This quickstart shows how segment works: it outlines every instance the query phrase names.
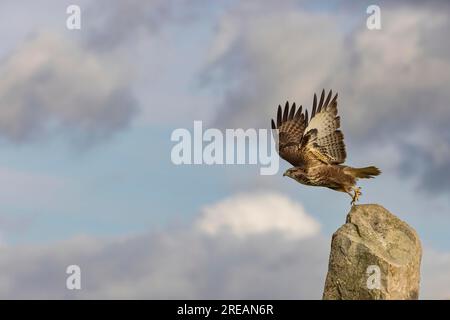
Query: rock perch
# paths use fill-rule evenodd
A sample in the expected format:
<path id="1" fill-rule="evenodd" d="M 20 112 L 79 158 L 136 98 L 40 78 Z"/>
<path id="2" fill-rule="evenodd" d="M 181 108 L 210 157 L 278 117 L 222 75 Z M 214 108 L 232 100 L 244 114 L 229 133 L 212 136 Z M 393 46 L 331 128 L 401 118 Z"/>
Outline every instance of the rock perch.
<path id="1" fill-rule="evenodd" d="M 418 299 L 419 293 L 420 271 L 420 265 L 422 253 L 420 241 L 416 232 L 404 222 L 379 205 L 373 204 L 353 206 L 350 212 L 347 216 L 346 223 L 333 234 L 329 262 L 329 266 L 324 289 L 323 298 L 327 300 L 346 299 Z"/>

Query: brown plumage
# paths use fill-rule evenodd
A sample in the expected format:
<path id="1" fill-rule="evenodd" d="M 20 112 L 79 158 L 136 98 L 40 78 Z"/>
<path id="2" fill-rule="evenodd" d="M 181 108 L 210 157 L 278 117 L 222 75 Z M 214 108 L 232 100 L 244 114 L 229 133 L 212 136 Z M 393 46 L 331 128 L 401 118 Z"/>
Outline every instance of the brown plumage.
<path id="1" fill-rule="evenodd" d="M 280 156 L 294 166 L 286 171 L 283 175 L 288 176 L 305 185 L 327 187 L 334 190 L 348 193 L 352 198 L 352 204 L 356 202 L 361 194 L 360 188 L 355 186 L 358 178 L 373 178 L 381 173 L 379 169 L 373 166 L 362 168 L 354 168 L 343 165 L 346 158 L 346 153 L 343 134 L 340 130 L 340 118 L 337 114 L 337 93 L 332 99 L 332 90 L 326 97 L 323 89 L 318 104 L 316 94 L 314 94 L 312 109 L 310 119 L 307 111 L 300 106 L 296 112 L 295 102 L 291 107 L 287 101 L 283 111 L 281 106 L 278 106 L 277 121 L 272 120 L 272 129 L 278 129 L 278 151 Z"/>

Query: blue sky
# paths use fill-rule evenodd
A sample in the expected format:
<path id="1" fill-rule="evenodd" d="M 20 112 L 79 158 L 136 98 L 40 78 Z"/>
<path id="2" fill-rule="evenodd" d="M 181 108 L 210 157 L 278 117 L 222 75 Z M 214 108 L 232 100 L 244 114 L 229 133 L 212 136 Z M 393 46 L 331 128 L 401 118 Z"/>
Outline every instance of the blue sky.
<path id="1" fill-rule="evenodd" d="M 445 122 L 450 119 L 449 94 L 443 84 L 449 79 L 450 50 L 442 44 L 450 18 L 438 1 L 429 6 L 382 3 L 383 29 L 372 33 L 365 28 L 365 4 L 356 5 L 344 1 L 311 6 L 301 1 L 289 1 L 276 5 L 268 1 L 239 1 L 210 3 L 154 0 L 145 4 L 135 1 L 125 4 L 118 1 L 77 1 L 82 10 L 82 30 L 68 31 L 65 26 L 67 1 L 49 1 L 39 3 L 4 1 L 0 5 L 0 74 L 0 172 L 1 186 L 0 241 L 6 249 L 3 262 L 13 269 L 14 249 L 20 247 L 19 259 L 44 259 L 40 256 L 24 254 L 31 248 L 49 248 L 49 255 L 57 258 L 64 243 L 84 261 L 95 259 L 78 248 L 86 242 L 92 244 L 108 242 L 98 256 L 107 256 L 116 241 L 127 238 L 122 251 L 139 249 L 150 238 L 156 242 L 154 252 L 164 251 L 166 236 L 176 243 L 186 242 L 205 250 L 197 236 L 184 236 L 206 214 L 205 207 L 219 205 L 225 199 L 239 199 L 240 194 L 283 194 L 287 200 L 297 203 L 320 224 L 321 244 L 342 224 L 349 209 L 349 196 L 325 189 L 304 187 L 281 175 L 289 165 L 281 160 L 280 174 L 273 176 L 260 176 L 258 166 L 175 166 L 170 160 L 172 130 L 179 128 L 192 129 L 194 119 L 204 121 L 204 127 L 233 128 L 267 128 L 278 104 L 294 100 L 309 108 L 313 93 L 327 87 L 339 91 L 339 108 L 346 140 L 349 165 L 362 166 L 373 164 L 382 168 L 383 174 L 374 180 L 362 181 L 364 203 L 379 203 L 414 227 L 420 235 L 425 248 L 447 263 L 450 246 L 448 231 L 450 224 L 449 176 L 450 134 Z M 180 296 L 164 290 L 151 292 L 127 289 L 110 292 L 99 282 L 98 291 L 87 293 L 91 297 Z M 35 289 L 21 283 L 23 273 L 11 275 L 15 296 L 34 297 Z M 161 263 L 169 258 L 163 253 L 152 253 L 151 257 L 143 254 L 135 259 Z M 229 255 L 227 248 L 236 245 L 234 241 L 213 239 L 212 243 Z M 186 285 L 186 292 L 198 292 L 194 297 L 202 297 L 209 293 Z M 62 296 L 49 285 L 48 297 Z M 440 297 L 450 295 L 446 289 L 439 288 Z M 438 281 L 430 278 L 428 293 Z M 305 266 L 303 277 L 315 267 Z M 305 290 L 300 296 L 314 299 Z M 280 208 L 292 208 L 281 200 Z M 311 256 L 308 250 L 304 251 L 304 260 Z M 205 262 L 200 268 L 215 268 Z M 313 256 L 310 261 L 327 261 Z M 254 248 L 251 239 L 245 249 Z M 436 266 L 427 262 L 428 271 Z M 4 292 L 0 278 L 0 296 Z"/>

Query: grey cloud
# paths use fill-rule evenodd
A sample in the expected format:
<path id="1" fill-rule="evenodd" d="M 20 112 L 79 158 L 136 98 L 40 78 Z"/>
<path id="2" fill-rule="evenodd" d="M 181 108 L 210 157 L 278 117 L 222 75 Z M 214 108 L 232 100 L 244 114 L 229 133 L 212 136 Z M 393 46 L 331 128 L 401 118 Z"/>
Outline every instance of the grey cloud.
<path id="1" fill-rule="evenodd" d="M 35 140 L 56 132 L 66 135 L 76 143 L 89 143 L 109 138 L 113 133 L 126 127 L 135 113 L 137 105 L 129 85 L 129 77 L 126 71 L 116 65 L 112 58 L 106 55 L 95 55 L 76 43 L 51 32 L 45 32 L 38 34 L 19 46 L 10 56 L 3 60 L 0 66 L 1 79 L 0 96 L 0 135 L 13 142 L 26 142 Z"/>
<path id="2" fill-rule="evenodd" d="M 231 299 L 320 299 L 327 270 L 330 241 L 321 234 L 300 205 L 281 195 L 255 193 L 243 195 L 238 195 L 203 208 L 202 212 L 190 225 L 179 225 L 137 236 L 104 239 L 82 236 L 47 246 L 12 246 L 4 245 L 0 247 L 0 298 L 9 299 Z M 440 253 L 425 247 L 423 278 L 424 298 L 441 298 L 450 296 L 450 290 L 439 279 L 446 279 L 450 262 L 447 252 Z M 81 290 L 69 291 L 65 286 L 67 276 L 66 267 L 74 264 L 81 267 Z M 277 211 L 283 214 L 272 216 L 273 227 L 263 222 L 258 225 L 261 213 L 263 221 L 270 218 L 268 213 Z M 291 224 L 304 225 L 296 230 L 298 237 L 286 236 Z M 211 229 L 211 225 L 219 227 Z"/>
<path id="3" fill-rule="evenodd" d="M 258 11 L 256 4 L 251 10 L 247 7 L 230 12 L 223 17 L 219 25 L 219 32 L 212 49 L 211 64 L 206 68 L 205 79 L 211 81 L 217 73 L 221 75 L 220 81 L 224 82 L 224 97 L 221 110 L 217 117 L 217 124 L 240 127 L 266 126 L 267 118 L 277 104 L 290 100 L 305 101 L 305 106 L 309 104 L 311 92 L 327 78 L 329 70 L 340 60 L 343 51 L 342 36 L 333 31 L 337 26 L 328 14 L 311 15 L 305 12 L 286 8 L 282 11 Z"/>
<path id="4" fill-rule="evenodd" d="M 228 236 L 210 237 L 191 231 L 172 230 L 124 239 L 102 240 L 94 238 L 82 237 L 47 247 L 1 247 L 0 297 L 4 299 L 200 299 L 320 299 L 326 274 L 330 241 L 321 236 L 295 241 L 287 240 L 275 234 L 255 236 L 243 240 Z M 449 254 L 425 248 L 424 253 L 421 286 L 421 299 L 441 299 L 450 297 L 448 273 L 450 266 Z M 78 264 L 81 268 L 82 290 L 69 291 L 65 287 L 67 265 Z"/>
<path id="5" fill-rule="evenodd" d="M 220 21 L 215 43 L 212 48 L 212 58 L 205 68 L 204 78 L 211 83 L 220 83 L 223 89 L 220 113 L 216 117 L 219 127 L 268 127 L 270 118 L 275 115 L 277 105 L 289 100 L 310 108 L 313 93 L 325 88 L 332 88 L 340 94 L 340 111 L 347 144 L 354 146 L 355 154 L 369 146 L 390 145 L 399 150 L 406 144 L 410 144 L 424 155 L 431 150 L 411 139 L 414 132 L 424 132 L 430 144 L 444 136 L 450 135 L 448 124 L 450 120 L 450 93 L 447 86 L 450 81 L 450 51 L 445 30 L 450 29 L 450 13 L 440 9 L 442 4 L 436 1 L 426 6 L 382 3 L 382 31 L 368 31 L 365 26 L 366 10 L 358 10 L 348 5 L 335 12 L 331 10 L 320 11 L 282 6 L 267 11 L 255 1 L 250 5 L 239 5 L 223 17 Z M 434 183 L 429 174 L 416 174 L 421 171 L 416 167 L 407 173 L 423 179 L 426 185 L 432 187 Z M 433 166 L 425 171 L 438 172 L 444 168 L 439 159 L 431 162 L 421 162 L 420 167 Z M 406 165 L 411 165 L 411 158 L 401 153 L 396 172 Z M 446 191 L 449 180 L 437 179 L 434 190 Z M 350 30 L 345 30 L 346 21 L 357 20 Z"/>
<path id="6" fill-rule="evenodd" d="M 404 162 L 404 164 L 401 168 L 401 173 L 406 176 L 415 174 L 419 176 L 421 182 L 419 186 L 421 190 L 432 192 L 450 192 L 450 185 L 448 182 L 450 179 L 450 155 L 450 137 L 444 137 L 444 139 L 429 139 L 430 146 L 428 147 L 417 146 L 413 144 L 402 144 L 400 148 L 405 157 L 410 160 Z"/>
<path id="7" fill-rule="evenodd" d="M 206 207 L 192 224 L 133 237 L 104 240 L 88 237 L 80 237 L 50 246 L 3 247 L 0 262 L 0 298 L 86 298 L 90 299 L 107 298 L 197 299 L 244 298 L 320 298 L 325 274 L 328 244 L 318 232 L 319 225 L 303 211 L 302 206 L 281 195 L 256 193 L 236 196 Z M 70 291 L 65 288 L 66 267 L 73 264 L 80 265 L 82 274 L 82 291 Z M 275 217 L 268 216 L 274 209 L 281 213 Z M 255 212 L 261 213 L 263 223 Z M 291 225 L 297 226 L 293 231 Z M 273 225 L 268 224 L 270 218 Z M 295 232 L 297 237 L 289 233 Z"/>
<path id="8" fill-rule="evenodd" d="M 103 243 L 97 239 L 80 238 L 47 248 L 21 249 L 3 248 L 0 264 L 3 271 L 0 277 L 0 297 L 5 298 L 55 299 L 60 298 L 73 299 L 78 298 L 97 299 L 101 298 L 112 299 L 122 298 L 153 299 L 222 299 L 230 298 L 237 299 L 254 298 L 319 299 L 326 271 L 327 241 L 319 237 L 298 241 L 286 241 L 276 235 L 264 235 L 241 240 L 230 237 L 209 237 L 193 232 L 168 232 L 137 237 L 124 240 L 113 240 Z M 82 272 L 82 291 L 70 291 L 65 288 L 66 267 L 72 264 L 80 265 Z"/>
<path id="9" fill-rule="evenodd" d="M 200 1 L 174 0 L 155 0 L 147 1 L 131 0 L 126 2 L 118 0 L 103 0 L 93 2 L 92 5 L 87 7 L 85 11 L 86 17 L 86 29 L 88 32 L 86 39 L 86 43 L 91 47 L 102 51 L 109 50 L 134 40 L 138 39 L 140 35 L 153 35 L 159 32 L 163 28 L 178 23 L 188 23 L 193 19 L 204 4 L 200 5 Z"/>

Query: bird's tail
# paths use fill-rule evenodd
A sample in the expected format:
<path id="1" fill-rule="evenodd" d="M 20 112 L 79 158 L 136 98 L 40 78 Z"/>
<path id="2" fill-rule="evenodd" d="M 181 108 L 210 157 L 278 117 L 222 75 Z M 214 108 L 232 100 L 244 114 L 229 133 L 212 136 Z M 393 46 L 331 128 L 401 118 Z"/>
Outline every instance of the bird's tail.
<path id="1" fill-rule="evenodd" d="M 351 175 L 356 178 L 373 178 L 381 173 L 381 172 L 377 167 L 373 166 L 369 166 L 369 167 L 358 168 L 354 168 L 348 167 L 344 170 Z"/>

